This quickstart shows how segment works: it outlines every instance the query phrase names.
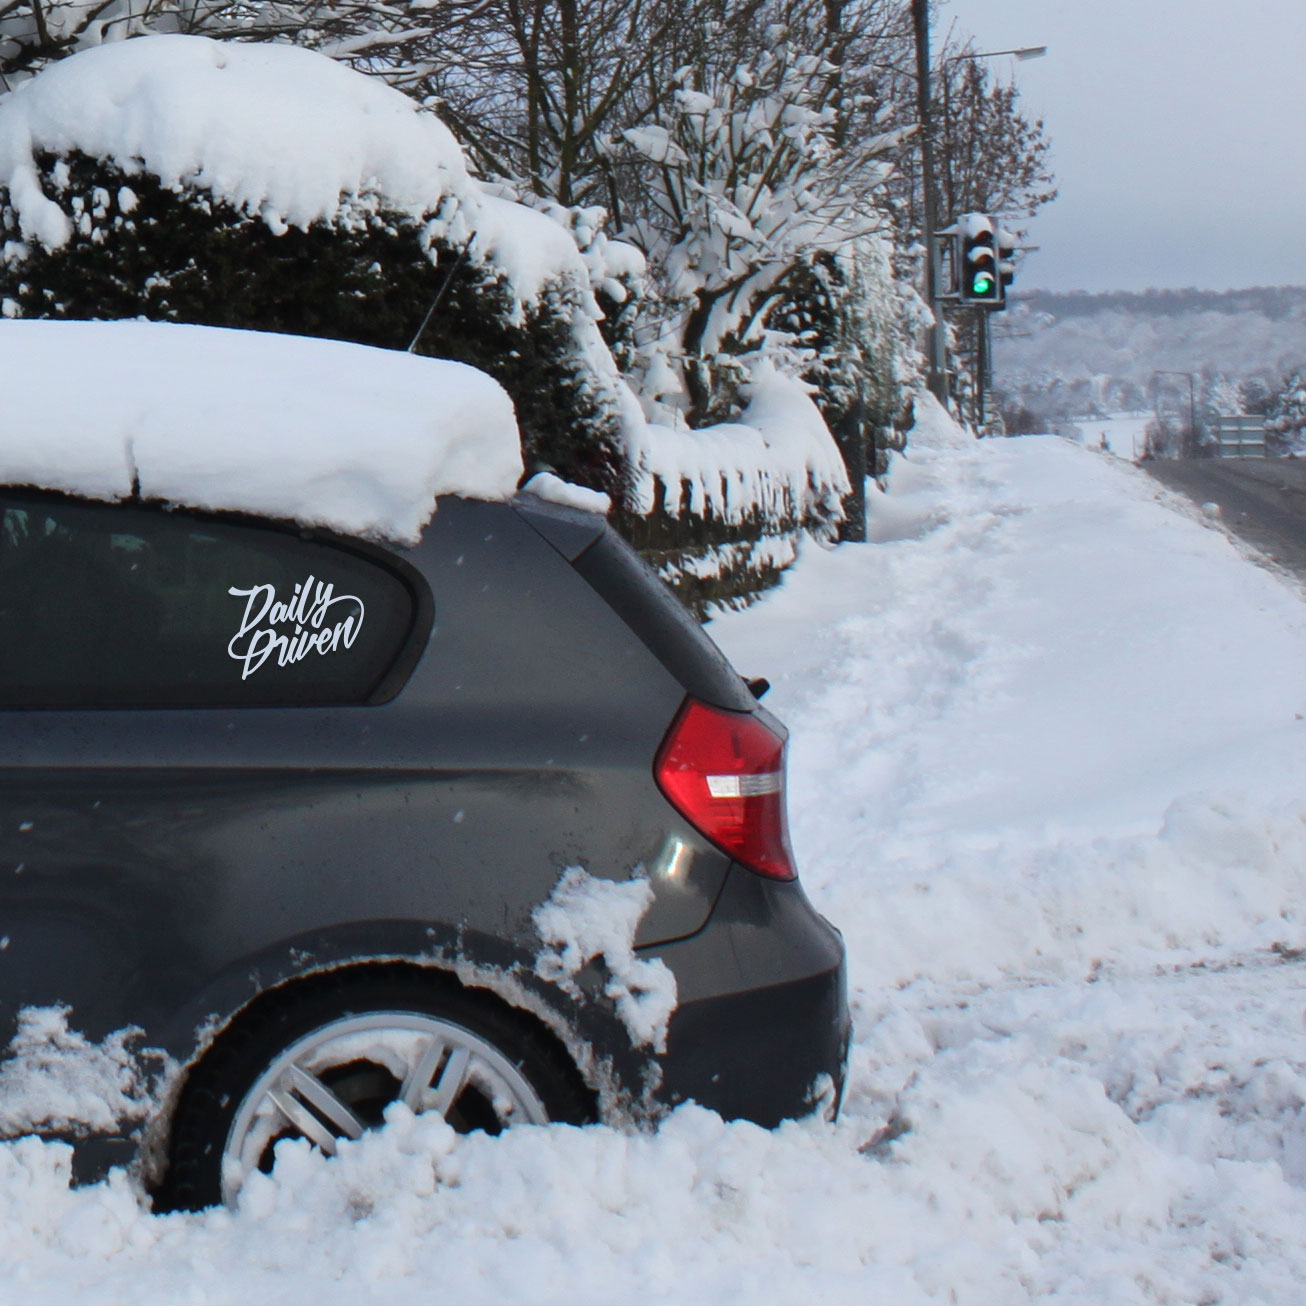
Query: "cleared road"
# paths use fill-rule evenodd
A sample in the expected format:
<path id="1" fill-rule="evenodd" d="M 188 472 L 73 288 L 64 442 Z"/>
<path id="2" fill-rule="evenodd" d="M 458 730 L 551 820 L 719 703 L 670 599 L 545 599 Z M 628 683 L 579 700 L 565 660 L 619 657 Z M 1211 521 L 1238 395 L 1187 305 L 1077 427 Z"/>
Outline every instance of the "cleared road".
<path id="1" fill-rule="evenodd" d="M 1220 506 L 1222 521 L 1230 530 L 1306 580 L 1306 459 L 1286 458 L 1250 459 L 1155 460 L 1143 464 L 1151 474 L 1169 488 L 1185 494 L 1198 504 L 1213 502 Z"/>

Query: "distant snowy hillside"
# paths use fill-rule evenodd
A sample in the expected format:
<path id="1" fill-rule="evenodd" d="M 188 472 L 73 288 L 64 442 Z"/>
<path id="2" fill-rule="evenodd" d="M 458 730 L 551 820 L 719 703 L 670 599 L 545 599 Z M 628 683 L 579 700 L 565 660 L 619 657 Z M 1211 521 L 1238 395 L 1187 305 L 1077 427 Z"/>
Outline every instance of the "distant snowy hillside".
<path id="1" fill-rule="evenodd" d="M 1306 361 L 1306 289 L 1284 287 L 1218 293 L 1193 291 L 1088 295 L 1039 293 L 1017 297 L 1010 310 L 994 321 L 994 378 L 1001 393 L 1047 416 L 1072 418 L 1151 407 L 1154 372 L 1193 373 L 1203 401 L 1219 380 L 1242 384 L 1254 395 L 1272 396 Z"/>

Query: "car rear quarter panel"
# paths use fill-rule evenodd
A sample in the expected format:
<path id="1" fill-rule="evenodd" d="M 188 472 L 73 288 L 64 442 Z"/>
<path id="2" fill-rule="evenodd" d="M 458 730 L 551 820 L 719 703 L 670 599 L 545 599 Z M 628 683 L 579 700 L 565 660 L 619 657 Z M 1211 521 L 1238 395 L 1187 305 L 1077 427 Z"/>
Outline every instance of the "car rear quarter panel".
<path id="1" fill-rule="evenodd" d="M 638 940 L 650 944 L 693 934 L 708 917 L 729 863 L 671 812 L 652 781 L 651 762 L 684 691 L 556 551 L 505 505 L 443 504 L 421 547 L 407 555 L 429 580 L 436 612 L 429 643 L 406 688 L 386 705 L 337 708 L 0 712 L 0 1019 L 11 1025 L 21 1006 L 67 1003 L 72 1024 L 94 1038 L 128 1024 L 183 1058 L 197 1022 L 228 1017 L 235 998 L 302 969 L 360 956 L 408 955 L 501 940 L 521 959 L 538 949 L 530 915 L 570 865 L 616 880 L 648 873 L 657 893 Z"/>

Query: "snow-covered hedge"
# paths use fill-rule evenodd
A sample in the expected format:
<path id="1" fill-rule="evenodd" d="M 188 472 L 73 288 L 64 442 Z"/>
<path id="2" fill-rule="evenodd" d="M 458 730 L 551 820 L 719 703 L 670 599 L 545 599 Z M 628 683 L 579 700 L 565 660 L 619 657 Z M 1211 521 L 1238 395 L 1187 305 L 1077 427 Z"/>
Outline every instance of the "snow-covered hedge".
<path id="1" fill-rule="evenodd" d="M 796 557 L 798 537 L 805 529 L 825 534 L 841 515 L 841 498 L 850 491 L 843 460 L 806 386 L 760 359 L 745 390 L 748 401 L 738 421 L 690 431 L 650 424 L 636 429 L 629 507 L 618 524 L 689 604 L 701 611 L 735 604 L 773 583 Z"/>
<path id="2" fill-rule="evenodd" d="M 56 63 L 0 101 L 0 216 L 6 232 L 0 267 L 0 306 L 9 317 L 102 318 L 136 317 L 327 336 L 393 349 L 407 348 L 472 364 L 499 380 L 516 404 L 527 473 L 544 470 L 610 495 L 629 522 L 655 516 L 726 541 L 830 526 L 849 485 L 830 433 L 799 382 L 771 372 L 753 377 L 749 407 L 735 423 L 690 432 L 650 422 L 619 368 L 608 341 L 626 354 L 619 319 L 643 268 L 637 251 L 601 236 L 595 211 L 537 211 L 470 177 L 457 142 L 438 119 L 389 86 L 312 52 L 286 45 L 228 44 L 187 36 L 154 36 L 106 45 Z"/>

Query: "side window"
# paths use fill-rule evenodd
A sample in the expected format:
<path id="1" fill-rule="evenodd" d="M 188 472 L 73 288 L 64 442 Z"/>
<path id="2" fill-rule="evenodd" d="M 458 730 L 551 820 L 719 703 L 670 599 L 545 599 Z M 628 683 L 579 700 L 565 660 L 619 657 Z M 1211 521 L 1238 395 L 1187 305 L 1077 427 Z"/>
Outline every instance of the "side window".
<path id="1" fill-rule="evenodd" d="M 151 509 L 15 496 L 0 500 L 0 707 L 257 706 L 365 702 L 398 658 L 414 625 L 414 596 L 391 570 L 347 549 L 278 529 L 207 521 Z"/>

